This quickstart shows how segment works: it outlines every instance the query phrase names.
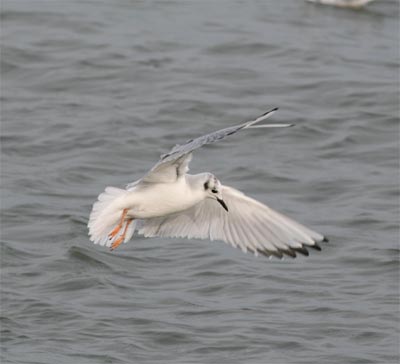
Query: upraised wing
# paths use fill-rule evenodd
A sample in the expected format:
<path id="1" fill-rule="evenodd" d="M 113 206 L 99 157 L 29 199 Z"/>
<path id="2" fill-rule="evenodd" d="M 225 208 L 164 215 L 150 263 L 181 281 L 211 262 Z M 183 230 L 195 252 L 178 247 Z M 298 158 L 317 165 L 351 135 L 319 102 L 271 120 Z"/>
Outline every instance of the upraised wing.
<path id="1" fill-rule="evenodd" d="M 167 153 L 162 155 L 159 161 L 142 179 L 127 186 L 127 188 L 133 187 L 139 183 L 148 183 L 173 182 L 188 171 L 188 165 L 191 159 L 191 153 L 195 150 L 203 146 L 203 145 L 213 143 L 237 132 L 242 129 L 257 127 L 271 128 L 292 126 L 292 124 L 267 124 L 254 126 L 254 125 L 266 119 L 279 109 L 275 108 L 268 111 L 254 120 L 248 121 L 241 124 L 216 131 L 202 136 L 195 139 L 188 140 L 185 144 L 175 146 Z"/>
<path id="2" fill-rule="evenodd" d="M 282 258 L 284 254 L 295 258 L 297 253 L 308 255 L 307 247 L 321 250 L 318 242 L 327 241 L 323 236 L 279 213 L 259 202 L 230 187 L 222 186 L 222 193 L 223 197 L 229 209 L 227 213 L 215 200 L 207 199 L 192 208 L 178 214 L 138 221 L 138 232 L 146 237 L 179 237 L 220 240 L 240 248 L 245 252 L 250 251 L 256 255 L 260 254 Z"/>

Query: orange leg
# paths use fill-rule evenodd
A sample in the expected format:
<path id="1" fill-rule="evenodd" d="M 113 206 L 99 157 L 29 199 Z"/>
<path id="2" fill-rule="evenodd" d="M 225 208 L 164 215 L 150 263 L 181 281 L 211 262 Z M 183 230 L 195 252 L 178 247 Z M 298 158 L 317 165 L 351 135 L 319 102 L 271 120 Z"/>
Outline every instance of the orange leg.
<path id="1" fill-rule="evenodd" d="M 111 245 L 110 249 L 111 251 L 115 249 L 124 241 L 129 225 L 132 223 L 133 219 L 131 219 L 127 221 L 123 232 L 121 236 L 115 240 L 113 244 Z"/>
<path id="2" fill-rule="evenodd" d="M 109 233 L 109 238 L 110 240 L 116 236 L 118 234 L 122 227 L 126 216 L 128 211 L 128 209 L 124 209 L 122 213 L 120 221 L 116 227 Z"/>

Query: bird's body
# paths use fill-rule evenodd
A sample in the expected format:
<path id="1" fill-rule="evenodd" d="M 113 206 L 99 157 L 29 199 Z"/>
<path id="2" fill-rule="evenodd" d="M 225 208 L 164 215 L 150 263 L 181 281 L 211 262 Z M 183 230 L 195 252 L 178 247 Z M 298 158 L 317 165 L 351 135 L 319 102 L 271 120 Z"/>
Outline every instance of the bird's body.
<path id="1" fill-rule="evenodd" d="M 167 215 L 185 210 L 195 205 L 204 199 L 204 195 L 201 189 L 196 189 L 196 181 L 203 178 L 202 174 L 197 176 L 187 174 L 181 176 L 174 182 L 158 183 L 142 187 L 138 186 L 128 191 L 122 205 L 123 208 L 129 208 L 127 216 L 137 219 L 147 219 Z"/>
<path id="2" fill-rule="evenodd" d="M 228 186 L 223 186 L 215 176 L 210 173 L 191 175 L 186 173 L 193 151 L 205 144 L 217 141 L 242 129 L 248 128 L 271 115 L 277 109 L 273 109 L 254 120 L 191 140 L 181 146 L 176 146 L 168 153 L 162 156 L 159 162 L 141 179 L 128 185 L 126 189 L 107 187 L 93 206 L 88 225 L 92 242 L 115 249 L 120 243 L 129 241 L 135 231 L 145 236 L 182 237 L 221 240 L 247 251 L 280 257 L 284 254 L 294 257 L 297 252 L 308 255 L 306 246 L 320 250 L 318 242 L 325 240 L 323 236 L 280 214 L 259 202 Z M 277 125 L 267 124 L 259 127 L 286 127 L 291 125 Z"/>

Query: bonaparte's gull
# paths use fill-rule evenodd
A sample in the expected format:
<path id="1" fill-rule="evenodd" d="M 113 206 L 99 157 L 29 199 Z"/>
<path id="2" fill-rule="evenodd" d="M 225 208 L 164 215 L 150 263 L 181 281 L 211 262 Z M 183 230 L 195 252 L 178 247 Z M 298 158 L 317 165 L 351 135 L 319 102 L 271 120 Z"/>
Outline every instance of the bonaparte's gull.
<path id="1" fill-rule="evenodd" d="M 358 9 L 363 7 L 374 0 L 308 0 L 306 1 L 320 4 L 329 5 L 340 7 L 345 7 L 349 8 Z"/>
<path id="2" fill-rule="evenodd" d="M 211 173 L 204 173 L 193 175 L 187 174 L 192 152 L 202 146 L 222 139 L 243 129 L 258 127 L 268 128 L 287 127 L 292 124 L 273 124 L 255 125 L 272 115 L 278 108 L 275 108 L 253 120 L 208 134 L 173 147 L 171 151 L 163 155 L 157 164 L 142 178 L 123 189 L 108 186 L 99 196 L 92 209 L 88 224 L 90 239 L 96 244 L 105 245 L 113 250 L 123 242 L 129 241 L 135 231 L 147 237 L 180 237 L 216 240 L 221 240 L 241 249 L 245 252 L 250 251 L 256 255 L 260 254 L 282 258 L 283 254 L 293 257 L 298 253 L 308 255 L 307 247 L 322 250 L 317 243 L 328 240 L 324 236 L 294 221 L 235 189 L 224 185 Z"/>

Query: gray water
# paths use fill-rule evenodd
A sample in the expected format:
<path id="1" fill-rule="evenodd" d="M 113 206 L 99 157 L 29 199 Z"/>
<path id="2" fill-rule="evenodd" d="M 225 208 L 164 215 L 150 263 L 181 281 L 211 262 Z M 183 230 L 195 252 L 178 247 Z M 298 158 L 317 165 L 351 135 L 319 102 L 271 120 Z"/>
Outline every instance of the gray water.
<path id="1" fill-rule="evenodd" d="M 1 164 L 2 208 L 1 261 L 1 293 L 2 363 L 286 363 L 396 363 L 399 358 L 399 201 L 398 197 L 399 113 L 399 29 L 397 1 L 379 0 L 360 11 L 318 6 L 301 1 L 46 1 L 2 0 Z M 142 176 L 171 146 L 192 137 L 243 121 L 276 106 L 280 108 L 270 121 L 296 123 L 296 127 L 282 130 L 249 130 L 195 152 L 191 173 L 211 171 L 224 183 L 236 188 L 330 237 L 322 252 L 312 251 L 311 256 L 280 260 L 248 255 L 221 242 L 136 237 L 113 252 L 89 242 L 86 226 L 92 203 L 107 184 L 120 187 Z"/>

